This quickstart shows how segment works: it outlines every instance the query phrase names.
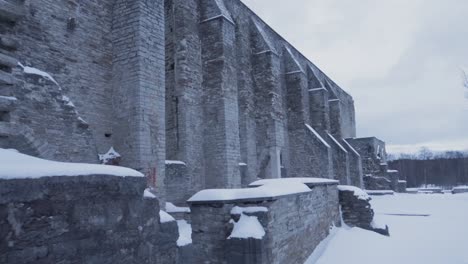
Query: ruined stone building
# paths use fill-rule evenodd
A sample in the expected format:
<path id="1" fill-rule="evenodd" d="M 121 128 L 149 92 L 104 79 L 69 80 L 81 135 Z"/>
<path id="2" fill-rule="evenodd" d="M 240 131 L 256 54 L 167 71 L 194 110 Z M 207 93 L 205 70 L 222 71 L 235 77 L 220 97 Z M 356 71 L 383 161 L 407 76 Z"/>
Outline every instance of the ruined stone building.
<path id="1" fill-rule="evenodd" d="M 366 193 L 352 186 L 380 189 L 398 189 L 405 184 L 398 180 L 398 172 L 387 170 L 385 143 L 375 138 L 357 138 L 354 101 L 350 95 L 266 24 L 239 0 L 0 0 L 0 158 L 20 157 L 23 175 L 10 175 L 11 171 L 0 170 L 0 263 L 266 263 L 303 263 L 329 233 L 331 226 L 340 226 L 342 219 L 349 225 L 372 229 L 373 212 Z M 38 176 L 30 161 L 39 160 L 5 148 L 44 159 L 70 162 L 74 164 L 51 162 L 62 166 L 101 168 L 92 171 L 63 174 L 42 165 L 50 169 Z M 254 236 L 236 236 L 235 227 L 242 219 L 249 219 L 261 233 Z M 189 242 L 179 243 L 182 229 L 173 217 L 185 223 Z M 111 166 L 100 166 L 75 163 L 100 163 L 129 167 L 139 171 Z"/>
<path id="2" fill-rule="evenodd" d="M 239 0 L 106 0 L 96 1 L 74 0 L 67 1 L 45 0 L 0 0 L 0 148 L 11 148 L 43 158 L 64 161 L 99 163 L 98 155 L 105 153 L 112 147 L 120 154 L 120 165 L 130 167 L 145 173 L 160 199 L 181 203 L 198 191 L 207 188 L 234 188 L 246 186 L 258 178 L 311 177 L 337 179 L 343 184 L 362 186 L 362 161 L 356 138 L 355 109 L 353 98 L 316 66 L 266 24 Z"/>

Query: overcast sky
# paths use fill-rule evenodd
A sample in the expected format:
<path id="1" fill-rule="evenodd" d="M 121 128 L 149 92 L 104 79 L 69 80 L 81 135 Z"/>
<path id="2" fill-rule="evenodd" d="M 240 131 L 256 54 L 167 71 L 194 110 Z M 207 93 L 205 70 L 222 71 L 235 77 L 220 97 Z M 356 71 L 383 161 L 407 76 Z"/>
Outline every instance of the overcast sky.
<path id="1" fill-rule="evenodd" d="M 376 136 L 387 142 L 391 149 L 407 149 L 406 145 L 419 146 L 426 145 L 435 149 L 468 149 L 468 99 L 464 98 L 460 67 L 468 67 L 468 0 L 291 0 L 242 0 L 281 35 L 311 60 L 345 90 L 354 97 L 357 117 L 357 129 L 359 137 Z"/>

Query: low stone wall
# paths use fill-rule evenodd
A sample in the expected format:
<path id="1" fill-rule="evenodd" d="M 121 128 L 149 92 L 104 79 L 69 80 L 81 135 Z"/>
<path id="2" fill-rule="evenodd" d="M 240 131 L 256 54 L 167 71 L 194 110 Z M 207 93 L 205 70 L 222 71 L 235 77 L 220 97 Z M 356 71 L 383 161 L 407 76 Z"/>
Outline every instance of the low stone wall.
<path id="1" fill-rule="evenodd" d="M 405 193 L 407 189 L 407 181 L 403 180 L 399 180 L 398 182 L 397 189 L 396 191 L 400 193 Z"/>
<path id="2" fill-rule="evenodd" d="M 453 188 L 451 192 L 453 193 L 451 194 L 467 193 L 468 193 L 468 186 L 463 186 L 465 187 L 457 187 Z"/>
<path id="3" fill-rule="evenodd" d="M 196 253 L 195 263 L 266 263 L 271 264 L 278 263 L 303 263 L 316 247 L 329 233 L 330 226 L 340 225 L 340 220 L 338 206 L 338 199 L 337 182 L 324 184 L 307 184 L 311 191 L 275 197 L 267 197 L 233 200 L 189 201 L 191 209 L 193 246 Z M 246 237 L 242 238 L 235 235 L 233 231 L 235 225 L 239 224 L 243 216 L 258 224 L 264 232 L 263 237 Z"/>
<path id="4" fill-rule="evenodd" d="M 48 177 L 36 179 L 24 179 L 0 180 L 0 263 L 112 263 L 174 263 L 176 258 L 176 241 L 178 234 L 176 221 L 160 224 L 158 199 L 143 198 L 146 181 L 145 177 L 120 177 L 96 176 L 56 177 Z"/>
<path id="5" fill-rule="evenodd" d="M 339 204 L 340 204 L 343 221 L 349 226 L 354 227 L 359 227 L 368 230 L 374 231 L 384 235 L 389 235 L 388 227 L 384 228 L 376 228 L 373 223 L 374 217 L 374 211 L 371 206 L 370 202 L 371 198 L 362 190 L 357 188 L 354 190 L 348 187 L 342 188 L 340 185 L 339 196 Z"/>

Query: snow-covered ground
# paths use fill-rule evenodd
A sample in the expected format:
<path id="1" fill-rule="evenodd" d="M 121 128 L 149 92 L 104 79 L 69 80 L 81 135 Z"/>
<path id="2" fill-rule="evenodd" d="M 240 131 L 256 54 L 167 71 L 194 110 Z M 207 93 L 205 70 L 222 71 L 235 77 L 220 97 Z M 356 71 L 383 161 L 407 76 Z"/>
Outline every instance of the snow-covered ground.
<path id="1" fill-rule="evenodd" d="M 305 264 L 323 264 L 354 263 L 365 264 L 369 263 L 390 264 L 444 264 L 468 264 L 468 194 L 396 194 L 392 196 L 373 197 L 371 202 L 376 214 L 376 222 L 389 225 L 391 237 L 387 237 L 357 228 L 342 227 L 334 229 L 328 239 L 323 242 Z"/>

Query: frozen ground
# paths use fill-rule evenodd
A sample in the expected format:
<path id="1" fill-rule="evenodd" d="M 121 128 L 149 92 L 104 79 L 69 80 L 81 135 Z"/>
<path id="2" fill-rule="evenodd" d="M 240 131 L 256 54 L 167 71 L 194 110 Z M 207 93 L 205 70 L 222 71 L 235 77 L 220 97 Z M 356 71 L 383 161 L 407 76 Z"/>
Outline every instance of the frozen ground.
<path id="1" fill-rule="evenodd" d="M 386 237 L 357 228 L 335 228 L 327 240 L 323 242 L 310 258 L 306 264 L 328 264 L 347 263 L 366 264 L 370 263 L 389 264 L 468 264 L 468 194 L 396 194 L 392 196 L 373 197 L 372 204 L 376 214 L 376 221 L 389 225 L 391 237 Z"/>

